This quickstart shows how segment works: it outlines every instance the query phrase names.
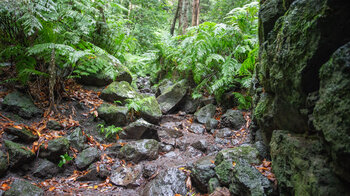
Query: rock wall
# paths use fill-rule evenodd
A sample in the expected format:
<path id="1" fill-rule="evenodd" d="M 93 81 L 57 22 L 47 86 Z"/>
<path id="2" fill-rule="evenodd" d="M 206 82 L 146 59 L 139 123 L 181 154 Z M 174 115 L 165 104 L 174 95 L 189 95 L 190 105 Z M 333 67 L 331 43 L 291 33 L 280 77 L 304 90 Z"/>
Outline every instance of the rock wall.
<path id="1" fill-rule="evenodd" d="M 333 195 L 334 193 L 349 192 L 350 176 L 350 22 L 350 1 L 346 0 L 262 0 L 259 15 L 259 35 L 260 45 L 259 62 L 255 71 L 255 98 L 254 120 L 263 134 L 265 143 L 270 144 L 270 152 L 273 164 L 273 169 L 278 180 L 281 194 L 306 195 Z"/>

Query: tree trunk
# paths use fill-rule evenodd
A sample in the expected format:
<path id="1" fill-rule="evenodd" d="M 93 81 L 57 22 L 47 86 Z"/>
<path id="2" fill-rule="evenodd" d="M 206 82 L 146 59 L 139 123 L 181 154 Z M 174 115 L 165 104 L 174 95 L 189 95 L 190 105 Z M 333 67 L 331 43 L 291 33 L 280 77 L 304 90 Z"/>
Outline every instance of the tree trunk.
<path id="1" fill-rule="evenodd" d="M 199 24 L 199 14 L 200 6 L 199 6 L 200 4 L 200 0 L 193 0 L 193 4 L 192 19 L 192 26 L 198 26 Z"/>
<path id="2" fill-rule="evenodd" d="M 55 55 L 55 48 L 53 48 L 51 54 L 51 60 L 49 66 L 48 73 L 49 71 L 49 92 L 50 106 L 50 110 L 54 109 L 56 112 L 55 101 L 55 97 L 54 92 L 56 84 L 56 72 Z"/>
<path id="3" fill-rule="evenodd" d="M 180 2 L 178 2 L 178 4 L 175 14 L 172 25 L 170 30 L 170 34 L 173 36 L 175 28 L 176 22 L 177 19 L 179 14 L 179 10 Z M 178 0 L 180 1 L 182 0 Z"/>
<path id="4" fill-rule="evenodd" d="M 189 0 L 184 0 L 184 5 L 183 12 L 182 16 L 183 14 L 183 21 L 182 34 L 185 34 L 186 32 L 187 27 L 188 29 L 188 14 L 189 4 Z"/>
<path id="5" fill-rule="evenodd" d="M 182 34 L 183 16 L 183 0 L 179 0 L 178 3 L 179 6 L 177 7 L 179 8 L 178 17 L 179 24 L 178 29 L 179 34 Z"/>

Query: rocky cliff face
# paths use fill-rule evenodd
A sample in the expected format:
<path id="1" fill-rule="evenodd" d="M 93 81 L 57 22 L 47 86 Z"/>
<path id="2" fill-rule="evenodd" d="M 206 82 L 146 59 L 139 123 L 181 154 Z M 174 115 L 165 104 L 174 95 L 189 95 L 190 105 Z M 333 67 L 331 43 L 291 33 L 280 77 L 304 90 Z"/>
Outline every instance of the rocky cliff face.
<path id="1" fill-rule="evenodd" d="M 270 151 L 273 162 L 273 169 L 277 177 L 281 193 L 300 195 L 324 195 L 349 191 L 350 177 L 350 24 L 350 0 L 262 0 L 259 19 L 260 60 L 255 73 L 255 79 L 259 85 L 255 86 L 256 95 L 254 100 L 255 104 L 254 119 L 263 134 L 265 142 L 270 144 Z"/>

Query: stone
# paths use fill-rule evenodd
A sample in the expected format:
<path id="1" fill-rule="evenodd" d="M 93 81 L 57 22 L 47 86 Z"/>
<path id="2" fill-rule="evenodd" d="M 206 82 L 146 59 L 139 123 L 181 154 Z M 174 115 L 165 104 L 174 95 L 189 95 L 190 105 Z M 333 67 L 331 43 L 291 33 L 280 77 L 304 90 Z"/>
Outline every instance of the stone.
<path id="1" fill-rule="evenodd" d="M 186 179 L 187 177 L 185 173 L 177 168 L 170 168 L 165 170 L 164 170 L 159 173 L 156 178 L 149 182 L 141 192 L 142 196 L 166 195 L 176 195 L 174 194 L 186 195 L 189 190 L 186 187 Z"/>
<path id="2" fill-rule="evenodd" d="M 77 79 L 77 82 L 84 85 L 95 86 L 101 87 L 104 86 L 108 85 L 113 82 L 114 79 L 113 74 L 111 74 L 102 70 L 95 73 L 90 73 L 90 74 L 86 76 L 82 75 L 81 77 Z"/>
<path id="3" fill-rule="evenodd" d="M 68 152 L 69 146 L 69 140 L 65 137 L 62 137 L 51 140 L 50 141 L 49 139 L 48 144 L 46 149 L 44 144 L 40 146 L 39 157 L 44 158 L 46 158 L 51 161 L 55 163 L 59 162 L 61 160 L 60 155 L 62 155 Z"/>
<path id="4" fill-rule="evenodd" d="M 122 82 L 113 82 L 104 89 L 101 93 L 100 98 L 106 101 L 111 102 L 119 101 L 123 103 L 125 103 L 126 98 L 127 99 L 131 99 L 135 98 L 139 96 L 137 92 L 133 89 L 129 83 L 125 81 L 120 81 Z"/>
<path id="5" fill-rule="evenodd" d="M 210 118 L 205 124 L 206 130 L 209 131 L 213 129 L 216 129 L 219 123 L 219 121 L 213 118 Z"/>
<path id="6" fill-rule="evenodd" d="M 94 162 L 99 158 L 99 152 L 96 148 L 92 147 L 91 147 L 84 150 L 80 153 L 79 153 L 75 159 L 75 163 L 78 168 L 80 169 L 84 169 L 86 168 Z"/>
<path id="7" fill-rule="evenodd" d="M 49 120 L 47 123 L 46 128 L 53 130 L 59 130 L 63 128 L 63 126 L 58 122 L 54 120 Z"/>
<path id="8" fill-rule="evenodd" d="M 42 114 L 42 111 L 36 107 L 32 101 L 28 96 L 21 93 L 17 91 L 13 91 L 15 92 L 9 93 L 7 96 L 6 95 L 2 104 L 3 109 L 7 111 L 10 111 L 24 118 L 28 119 Z"/>
<path id="9" fill-rule="evenodd" d="M 38 136 L 35 135 L 30 131 L 24 128 L 19 129 L 14 127 L 8 127 L 4 130 L 8 135 L 12 135 L 12 141 L 16 142 L 31 143 L 38 139 Z"/>
<path id="10" fill-rule="evenodd" d="M 127 123 L 127 119 L 128 111 L 127 107 L 119 106 L 117 106 L 113 104 L 108 103 L 105 103 L 101 104 L 97 111 L 98 111 L 99 117 L 105 121 L 108 125 L 123 126 Z"/>
<path id="11" fill-rule="evenodd" d="M 34 168 L 33 175 L 40 178 L 45 178 L 45 179 L 54 177 L 59 173 L 59 169 L 57 165 L 45 159 L 37 159 L 34 164 Z"/>
<path id="12" fill-rule="evenodd" d="M 243 159 L 247 161 L 248 163 L 253 164 L 258 164 L 260 163 L 259 156 L 259 152 L 255 148 L 250 145 L 243 145 L 238 147 L 232 148 L 224 149 L 219 152 L 216 157 L 215 162 L 216 165 L 220 164 L 222 161 L 226 160 L 233 161 L 237 161 L 241 159 Z"/>
<path id="13" fill-rule="evenodd" d="M 341 179 L 329 168 L 330 157 L 325 154 L 324 144 L 316 137 L 306 138 L 302 135 L 283 130 L 274 130 L 270 145 L 271 147 L 272 169 L 277 179 L 280 192 L 280 194 L 284 194 L 294 190 L 296 195 L 305 195 L 309 194 L 314 195 L 327 194 L 331 195 L 335 193 L 342 195 L 346 194 L 350 189 L 342 183 L 345 181 Z"/>
<path id="14" fill-rule="evenodd" d="M 174 150 L 174 146 L 170 145 L 167 145 L 163 143 L 161 143 L 160 146 L 160 151 L 163 152 L 169 152 Z"/>
<path id="15" fill-rule="evenodd" d="M 184 155 L 187 157 L 192 158 L 199 157 L 203 156 L 203 153 L 200 151 L 196 149 L 191 146 L 188 146 Z M 185 146 L 187 146 L 186 144 Z"/>
<path id="16" fill-rule="evenodd" d="M 1 151 L 0 152 L 0 177 L 6 174 L 8 167 L 9 166 L 8 163 L 7 155 Z"/>
<path id="17" fill-rule="evenodd" d="M 330 60 L 321 67 L 320 72 L 320 86 L 319 95 L 320 99 L 316 103 L 313 113 L 314 120 L 313 122 L 315 127 L 323 133 L 325 140 L 331 145 L 331 155 L 333 159 L 334 167 L 334 172 L 350 183 L 350 134 L 349 130 L 350 124 L 350 71 L 350 42 L 349 42 L 337 50 L 332 56 Z"/>
<path id="18" fill-rule="evenodd" d="M 208 142 L 206 141 L 208 140 L 202 139 L 200 140 L 198 140 L 198 141 L 191 144 L 191 146 L 198 150 L 199 150 L 205 153 L 207 151 L 207 147 L 209 147 L 210 146 Z"/>
<path id="19" fill-rule="evenodd" d="M 148 121 L 154 124 L 158 124 L 162 116 L 162 112 L 158 103 L 157 99 L 153 96 L 149 96 L 142 99 L 142 106 L 140 112 L 140 116 L 147 121 Z"/>
<path id="20" fill-rule="evenodd" d="M 214 192 L 219 186 L 220 188 L 220 183 L 218 179 L 216 178 L 211 178 L 208 183 L 208 193 L 210 194 Z M 229 191 L 228 188 L 227 190 Z"/>
<path id="21" fill-rule="evenodd" d="M 131 188 L 132 187 L 140 186 L 141 185 L 142 171 L 142 166 L 140 165 L 135 165 L 137 166 L 125 167 L 120 167 L 115 170 L 110 173 L 112 173 L 110 179 L 113 184 L 117 186 L 122 186 Z"/>
<path id="22" fill-rule="evenodd" d="M 216 110 L 216 106 L 212 104 L 209 104 L 205 106 L 198 110 L 194 115 L 197 121 L 203 124 L 204 124 L 215 115 Z"/>
<path id="23" fill-rule="evenodd" d="M 120 150 L 121 156 L 125 158 L 125 159 L 129 161 L 133 161 L 134 163 L 138 163 L 143 160 L 154 160 L 158 158 L 159 145 L 157 141 L 153 139 L 142 139 L 144 140 L 140 140 L 133 142 L 131 142 L 123 146 Z"/>
<path id="24" fill-rule="evenodd" d="M 118 136 L 122 139 L 133 139 L 137 140 L 141 139 L 142 135 L 147 131 L 151 132 L 153 128 L 152 124 L 151 124 L 146 121 L 142 119 L 138 119 L 137 121 L 133 122 L 124 128 L 122 132 Z"/>
<path id="25" fill-rule="evenodd" d="M 186 82 L 187 81 L 183 80 L 167 88 L 161 95 L 157 97 L 157 100 L 160 106 L 162 113 L 165 114 L 172 112 L 176 110 L 186 94 L 187 93 Z"/>
<path id="26" fill-rule="evenodd" d="M 76 128 L 75 130 L 71 132 L 69 136 L 66 138 L 69 140 L 70 144 L 70 146 L 78 150 L 78 151 L 82 151 L 87 145 L 85 144 L 87 140 L 87 139 L 83 134 L 81 130 L 81 128 Z"/>
<path id="27" fill-rule="evenodd" d="M 116 76 L 115 81 L 119 82 L 121 81 L 125 81 L 129 83 L 130 84 L 132 83 L 133 79 L 132 75 L 130 71 L 127 67 L 122 65 L 118 65 L 117 68 L 117 72 Z"/>
<path id="28" fill-rule="evenodd" d="M 4 196 L 20 196 L 18 195 L 25 196 L 42 196 L 44 195 L 44 191 L 38 187 L 30 183 L 29 181 L 20 179 L 15 179 L 10 186 L 11 186 L 11 188 L 5 192 Z"/>
<path id="29" fill-rule="evenodd" d="M 200 124 L 194 123 L 192 123 L 190 127 L 190 130 L 195 133 L 198 134 L 204 134 L 206 131 L 205 126 Z"/>
<path id="30" fill-rule="evenodd" d="M 183 111 L 188 114 L 194 114 L 197 110 L 199 106 L 200 108 L 200 100 L 198 99 L 194 99 L 190 96 L 186 96 L 185 98 L 185 102 L 182 108 L 180 109 Z"/>
<path id="31" fill-rule="evenodd" d="M 158 129 L 157 132 L 158 137 L 161 142 L 165 144 L 169 144 L 170 145 L 175 146 L 177 140 L 175 139 L 182 137 L 183 135 L 184 134 L 180 131 L 177 131 L 173 129 Z"/>
<path id="32" fill-rule="evenodd" d="M 6 147 L 9 154 L 9 166 L 12 168 L 17 167 L 25 163 L 29 162 L 35 158 L 35 154 L 28 149 L 24 146 L 20 144 L 13 142 L 12 142 L 8 140 L 4 140 L 5 146 Z"/>
<path id="33" fill-rule="evenodd" d="M 222 126 L 227 127 L 234 128 L 232 129 L 238 130 L 244 125 L 246 121 L 245 120 L 241 111 L 237 110 L 235 110 L 229 109 L 222 117 L 222 118 L 221 122 Z"/>
<path id="34" fill-rule="evenodd" d="M 231 194 L 229 190 L 230 189 L 228 189 L 225 187 L 218 187 L 208 196 L 231 196 Z"/>
<path id="35" fill-rule="evenodd" d="M 87 173 L 81 176 L 77 177 L 76 181 L 98 181 L 102 179 L 103 180 L 107 178 L 107 177 L 111 175 L 111 173 L 107 168 L 105 164 L 98 164 L 98 165 L 95 163 L 89 166 L 87 170 Z M 99 171 L 97 171 L 97 166 L 99 169 Z"/>
<path id="36" fill-rule="evenodd" d="M 148 164 L 144 164 L 143 173 L 143 177 L 147 179 L 153 176 L 157 173 L 158 169 L 156 165 Z"/>
<path id="37" fill-rule="evenodd" d="M 165 79 L 161 81 L 158 86 L 156 94 L 158 96 L 162 94 L 170 87 L 174 85 L 174 84 L 171 80 L 167 79 Z"/>
<path id="38" fill-rule="evenodd" d="M 198 160 L 193 164 L 193 168 L 191 170 L 191 176 L 193 180 L 195 187 L 204 192 L 206 192 L 208 188 L 209 184 L 208 183 L 211 178 L 215 177 L 216 174 L 214 169 L 215 167 L 214 163 L 215 157 L 213 156 L 208 156 L 201 158 Z"/>
<path id="39" fill-rule="evenodd" d="M 233 129 L 232 131 L 230 128 L 224 128 L 222 129 L 216 130 L 215 135 L 215 137 L 222 138 L 228 138 L 232 136 L 233 135 L 234 135 Z"/>

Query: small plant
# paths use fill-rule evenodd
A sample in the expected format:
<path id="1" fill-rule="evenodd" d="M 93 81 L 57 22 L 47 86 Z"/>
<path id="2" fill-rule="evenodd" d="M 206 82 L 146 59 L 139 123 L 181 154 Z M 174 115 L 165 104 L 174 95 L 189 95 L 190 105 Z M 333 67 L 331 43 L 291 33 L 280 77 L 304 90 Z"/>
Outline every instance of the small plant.
<path id="1" fill-rule="evenodd" d="M 64 155 L 60 155 L 61 159 L 59 163 L 58 164 L 59 167 L 61 167 L 65 164 L 72 160 L 74 158 L 70 157 L 66 152 Z"/>
<path id="2" fill-rule="evenodd" d="M 238 109 L 242 110 L 243 109 L 250 109 L 252 104 L 252 98 L 249 96 L 245 96 L 240 93 L 236 92 L 233 93 L 238 102 L 239 106 L 238 104 Z"/>
<path id="3" fill-rule="evenodd" d="M 122 102 L 118 100 L 114 101 L 115 105 L 116 104 L 122 105 Z"/>
<path id="4" fill-rule="evenodd" d="M 144 98 L 141 99 L 139 98 L 132 99 L 128 99 L 126 100 L 127 104 L 126 105 L 128 109 L 131 119 L 135 116 L 138 116 L 140 113 L 141 109 L 144 110 L 144 111 L 149 109 L 148 104 L 152 104 L 151 103 L 152 100 L 150 98 L 152 97 L 148 97 Z"/>
<path id="5" fill-rule="evenodd" d="M 105 138 L 110 138 L 114 135 L 117 134 L 123 130 L 121 127 L 117 127 L 114 125 L 108 126 L 106 127 L 102 124 L 97 125 L 100 127 L 100 133 L 105 134 Z"/>

